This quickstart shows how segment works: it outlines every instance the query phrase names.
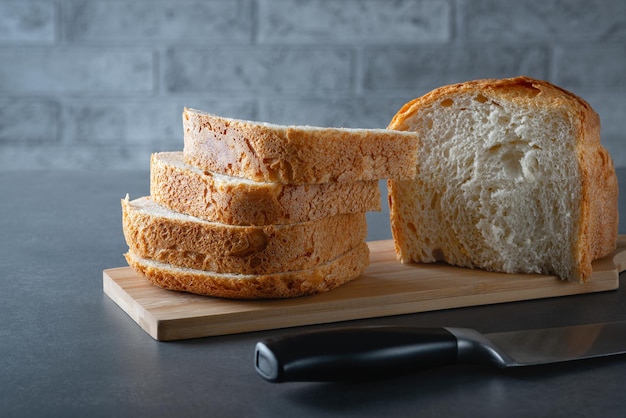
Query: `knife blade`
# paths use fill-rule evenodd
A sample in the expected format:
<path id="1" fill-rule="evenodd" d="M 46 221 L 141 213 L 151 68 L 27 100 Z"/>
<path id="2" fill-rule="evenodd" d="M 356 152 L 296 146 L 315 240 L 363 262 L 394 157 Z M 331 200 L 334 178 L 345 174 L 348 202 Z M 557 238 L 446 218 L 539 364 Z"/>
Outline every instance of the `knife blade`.
<path id="1" fill-rule="evenodd" d="M 341 381 L 370 379 L 410 373 L 429 368 L 455 364 L 481 364 L 504 368 L 535 365 L 592 358 L 626 353 L 626 321 L 486 334 L 467 328 L 429 328 L 382 326 L 345 327 L 280 336 L 260 341 L 256 344 L 254 359 L 255 370 L 265 380 L 275 383 L 293 381 Z"/>

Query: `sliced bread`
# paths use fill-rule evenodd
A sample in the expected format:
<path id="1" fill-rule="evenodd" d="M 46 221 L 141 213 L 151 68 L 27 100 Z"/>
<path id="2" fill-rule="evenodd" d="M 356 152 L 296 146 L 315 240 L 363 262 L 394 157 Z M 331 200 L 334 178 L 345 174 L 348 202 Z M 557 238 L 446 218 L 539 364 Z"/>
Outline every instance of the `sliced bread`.
<path id="1" fill-rule="evenodd" d="M 283 225 L 251 226 L 236 226 L 207 221 L 175 212 L 160 206 L 146 196 L 130 201 L 127 197 L 121 201 L 124 236 L 131 252 L 141 258 L 146 258 L 176 266 L 222 273 L 257 274 L 269 274 L 278 272 L 309 269 L 319 264 L 324 264 L 364 242 L 367 234 L 366 213 L 342 214 L 307 222 Z"/>
<path id="2" fill-rule="evenodd" d="M 379 184 L 377 180 L 352 182 L 293 185 L 270 182 L 260 182 L 204 171 L 184 162 L 182 152 L 162 152 L 151 155 L 150 172 L 150 195 L 157 203 L 172 210 L 204 219 L 234 225 L 259 225 L 282 224 L 304 222 L 344 213 L 358 213 L 381 210 L 381 200 Z"/>
<path id="3" fill-rule="evenodd" d="M 131 252 L 125 254 L 128 264 L 153 284 L 166 289 L 218 297 L 242 299 L 279 298 L 289 298 L 325 292 L 357 278 L 364 271 L 369 261 L 369 247 L 363 242 L 353 249 L 327 262 L 308 269 L 285 272 L 254 275 L 217 273 L 213 272 L 173 266 L 169 264 L 143 258 Z"/>
<path id="4" fill-rule="evenodd" d="M 183 114 L 184 142 L 184 157 L 187 162 L 204 170 L 253 180 L 293 184 L 368 181 L 388 178 L 409 179 L 414 177 L 416 143 L 415 134 L 382 129 L 355 129 L 302 126 L 287 126 L 227 118 L 185 108 Z"/>
<path id="5" fill-rule="evenodd" d="M 498 80 L 480 80 L 442 87 L 408 103 L 397 113 L 389 125 L 389 129 L 417 132 L 419 140 L 416 180 L 392 180 L 388 181 L 391 224 L 397 253 L 402 262 L 430 262 L 443 261 L 455 265 L 498 271 L 554 274 L 564 279 L 585 281 L 592 272 L 591 261 L 613 251 L 616 244 L 618 218 L 617 203 L 617 182 L 612 160 L 600 143 L 600 120 L 589 104 L 573 94 L 546 82 L 523 77 Z"/>

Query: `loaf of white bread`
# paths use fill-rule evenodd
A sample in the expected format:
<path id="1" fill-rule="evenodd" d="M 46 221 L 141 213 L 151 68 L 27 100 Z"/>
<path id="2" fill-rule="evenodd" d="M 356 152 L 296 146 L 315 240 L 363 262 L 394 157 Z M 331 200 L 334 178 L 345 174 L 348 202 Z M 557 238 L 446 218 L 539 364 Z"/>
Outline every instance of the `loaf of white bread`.
<path id="1" fill-rule="evenodd" d="M 588 103 L 573 94 L 546 82 L 523 77 L 509 79 L 474 81 L 441 87 L 408 103 L 398 111 L 387 128 L 418 133 L 419 143 L 416 179 L 410 180 L 388 180 L 391 226 L 397 253 L 401 261 L 425 263 L 443 261 L 453 265 L 511 273 L 532 273 L 553 274 L 565 279 L 584 281 L 592 274 L 592 261 L 613 251 L 616 245 L 618 218 L 617 202 L 618 188 L 612 160 L 600 143 L 600 119 Z"/>
<path id="2" fill-rule="evenodd" d="M 221 117 L 185 108 L 183 115 L 184 147 L 182 152 L 165 152 L 152 154 L 150 164 L 150 197 L 122 200 L 123 230 L 129 249 L 126 258 L 130 266 L 152 283 L 166 289 L 219 297 L 245 299 L 294 297 L 324 292 L 357 278 L 369 264 L 369 247 L 365 241 L 367 234 L 366 211 L 381 211 L 379 180 L 391 176 L 408 179 L 414 177 L 417 142 L 416 134 L 382 129 L 349 129 L 302 126 L 282 126 Z"/>
<path id="3" fill-rule="evenodd" d="M 474 81 L 442 87 L 406 104 L 395 116 L 386 130 L 348 129 L 277 125 L 226 118 L 190 109 L 183 111 L 184 145 L 182 152 L 155 153 L 150 161 L 150 197 L 122 200 L 123 226 L 129 249 L 126 258 L 130 266 L 156 285 L 168 289 L 228 298 L 285 298 L 324 292 L 357 278 L 369 264 L 365 212 L 380 209 L 379 179 L 388 179 L 391 228 L 398 259 L 405 263 L 446 262 L 453 265 L 509 273 L 542 273 L 582 282 L 591 275 L 591 262 L 615 250 L 617 234 L 617 182 L 611 158 L 600 144 L 600 117 L 580 97 L 546 82 L 519 76 L 511 79 Z"/>

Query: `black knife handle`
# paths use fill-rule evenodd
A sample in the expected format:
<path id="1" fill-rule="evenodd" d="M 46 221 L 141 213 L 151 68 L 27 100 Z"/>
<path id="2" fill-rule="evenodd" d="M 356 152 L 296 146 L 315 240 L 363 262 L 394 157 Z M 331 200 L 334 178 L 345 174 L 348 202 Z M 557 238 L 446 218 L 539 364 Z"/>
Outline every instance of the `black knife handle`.
<path id="1" fill-rule="evenodd" d="M 373 327 L 339 328 L 327 330 L 301 333 L 268 339 L 257 343 L 255 353 L 255 368 L 258 374 L 270 382 L 305 381 L 340 381 L 373 379 L 408 373 L 433 367 L 456 363 L 457 356 L 457 338 L 444 328 L 420 328 L 385 326 Z"/>

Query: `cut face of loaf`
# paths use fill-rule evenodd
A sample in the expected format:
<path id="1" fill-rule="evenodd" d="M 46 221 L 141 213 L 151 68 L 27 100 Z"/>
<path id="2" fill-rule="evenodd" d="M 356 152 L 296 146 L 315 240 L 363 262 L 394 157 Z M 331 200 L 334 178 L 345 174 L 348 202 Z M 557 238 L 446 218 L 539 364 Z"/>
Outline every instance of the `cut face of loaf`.
<path id="1" fill-rule="evenodd" d="M 407 179 L 414 177 L 416 141 L 414 133 L 393 131 L 384 129 L 353 129 L 300 126 L 286 126 L 220 117 L 185 107 L 183 114 L 184 142 L 184 157 L 187 162 L 201 169 L 251 180 L 292 184 L 313 184 L 318 183 L 368 181 L 390 178 Z"/>
<path id="2" fill-rule="evenodd" d="M 178 267 L 156 261 L 143 258 L 131 252 L 125 254 L 128 264 L 152 283 L 165 289 L 218 297 L 243 299 L 289 298 L 325 292 L 357 278 L 365 269 L 369 262 L 369 249 L 366 243 L 362 242 L 356 247 L 327 262 L 305 270 L 253 275 L 247 274 L 223 274 L 207 271 Z"/>
<path id="3" fill-rule="evenodd" d="M 176 266 L 219 273 L 264 274 L 309 269 L 328 262 L 364 242 L 367 234 L 366 213 L 342 214 L 308 222 L 284 225 L 252 226 L 236 226 L 206 221 L 171 211 L 158 205 L 146 196 L 131 201 L 127 198 L 122 200 L 123 230 L 125 238 L 131 252 L 140 257 Z"/>
<path id="4" fill-rule="evenodd" d="M 533 273 L 554 274 L 565 279 L 584 281 L 591 273 L 591 261 L 614 251 L 617 234 L 617 183 L 612 162 L 606 150 L 600 145 L 598 116 L 587 103 L 572 94 L 545 82 L 519 77 L 514 79 L 477 81 L 443 87 L 405 105 L 390 123 L 389 128 L 417 132 L 419 139 L 417 175 L 414 181 L 389 181 L 389 195 L 392 229 L 398 255 L 403 262 L 427 262 L 444 261 L 454 265 L 513 273 Z"/>
<path id="5" fill-rule="evenodd" d="M 151 155 L 150 174 L 150 195 L 157 203 L 174 211 L 213 221 L 235 225 L 266 225 L 304 222 L 345 213 L 359 213 L 381 210 L 381 199 L 378 181 L 370 181 L 293 185 L 270 182 L 260 182 L 204 171 L 184 162 L 182 152 L 164 152 Z"/>

